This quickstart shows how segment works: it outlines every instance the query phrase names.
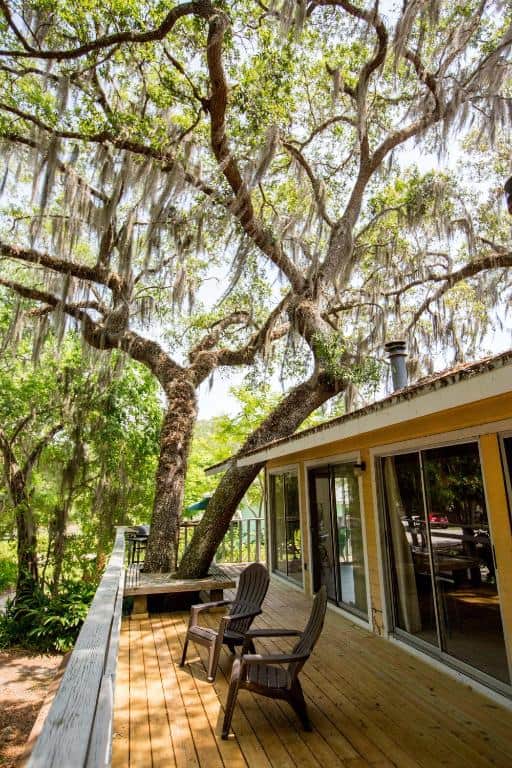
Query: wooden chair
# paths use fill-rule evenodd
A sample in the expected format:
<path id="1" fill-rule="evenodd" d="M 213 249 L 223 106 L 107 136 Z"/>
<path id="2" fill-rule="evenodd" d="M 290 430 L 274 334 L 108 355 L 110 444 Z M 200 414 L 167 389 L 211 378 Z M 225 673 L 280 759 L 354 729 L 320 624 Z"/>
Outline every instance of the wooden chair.
<path id="1" fill-rule="evenodd" d="M 321 633 L 323 627 L 327 602 L 326 586 L 322 586 L 314 600 L 310 617 L 304 631 L 281 629 L 257 629 L 248 631 L 240 658 L 235 659 L 232 669 L 221 738 L 228 738 L 233 713 L 239 689 L 246 689 L 273 699 L 282 699 L 288 701 L 298 716 L 304 729 L 310 732 L 311 726 L 301 685 L 298 678 L 299 673 L 310 655 Z M 259 637 L 283 637 L 300 635 L 291 653 L 264 655 L 245 652 L 254 649 L 253 640 Z"/>
<path id="2" fill-rule="evenodd" d="M 262 564 L 252 563 L 241 573 L 236 595 L 233 601 L 225 600 L 195 605 L 191 607 L 191 612 L 180 666 L 184 666 L 186 658 L 189 640 L 209 648 L 208 681 L 213 682 L 215 678 L 220 652 L 223 642 L 227 645 L 234 654 L 236 645 L 243 645 L 246 633 L 255 617 L 261 613 L 261 605 L 266 595 L 269 584 L 269 575 L 267 570 Z M 231 605 L 228 615 L 222 617 L 218 630 L 202 626 L 198 622 L 199 614 L 208 609 Z"/>

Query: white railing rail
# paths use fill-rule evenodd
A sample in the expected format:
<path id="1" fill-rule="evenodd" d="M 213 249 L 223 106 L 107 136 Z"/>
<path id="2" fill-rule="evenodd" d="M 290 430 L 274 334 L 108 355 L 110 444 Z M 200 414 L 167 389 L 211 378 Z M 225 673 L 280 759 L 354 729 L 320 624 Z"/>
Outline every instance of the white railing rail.
<path id="1" fill-rule="evenodd" d="M 125 543 L 124 528 L 118 527 L 116 533 L 114 548 L 65 670 L 63 678 L 52 704 L 42 730 L 27 764 L 27 768 L 104 768 L 110 765 L 111 753 L 115 679 L 121 622 L 124 581 L 124 557 Z"/>

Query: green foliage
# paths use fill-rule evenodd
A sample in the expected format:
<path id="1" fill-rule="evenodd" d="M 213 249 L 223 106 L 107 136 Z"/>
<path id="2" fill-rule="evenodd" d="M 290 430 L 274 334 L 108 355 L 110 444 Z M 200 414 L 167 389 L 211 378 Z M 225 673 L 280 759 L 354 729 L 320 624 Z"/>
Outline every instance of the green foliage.
<path id="1" fill-rule="evenodd" d="M 96 583 L 89 583 L 82 581 L 64 581 L 57 597 L 52 597 L 44 590 L 37 590 L 31 595 L 15 603 L 11 603 L 4 614 L 0 616 L 0 648 L 16 645 L 45 652 L 51 651 L 66 652 L 72 648 L 85 619 L 96 588 Z"/>
<path id="2" fill-rule="evenodd" d="M 218 416 L 208 421 L 199 421 L 196 426 L 190 456 L 185 488 L 185 507 L 199 500 L 206 495 L 212 494 L 217 486 L 221 475 L 209 477 L 203 473 L 207 467 L 222 461 L 237 452 L 248 436 L 270 412 L 279 400 L 279 395 L 271 390 L 268 385 L 261 385 L 257 388 L 242 387 L 232 388 L 231 392 L 239 402 L 239 412 L 233 416 L 227 415 Z M 260 512 L 262 501 L 262 484 L 255 481 L 249 490 L 242 504 L 248 506 L 257 516 Z"/>
<path id="3" fill-rule="evenodd" d="M 347 346 L 344 334 L 332 333 L 329 337 L 319 333 L 314 339 L 315 349 L 319 360 L 321 360 L 326 370 L 333 378 L 346 381 L 361 386 L 369 386 L 378 384 L 382 376 L 382 366 L 372 357 L 363 358 L 360 362 L 353 364 L 347 363 L 347 357 L 350 358 L 350 352 L 347 356 Z"/>
<path id="4" fill-rule="evenodd" d="M 0 541 L 0 593 L 15 586 L 17 574 L 16 555 L 16 543 L 12 541 Z"/>

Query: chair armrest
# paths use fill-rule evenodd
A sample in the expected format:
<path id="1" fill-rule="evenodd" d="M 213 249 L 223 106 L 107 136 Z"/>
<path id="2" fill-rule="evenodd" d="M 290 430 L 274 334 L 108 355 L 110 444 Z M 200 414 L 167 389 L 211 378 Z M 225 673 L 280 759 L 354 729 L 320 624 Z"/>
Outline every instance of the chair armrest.
<path id="1" fill-rule="evenodd" d="M 242 664 L 246 665 L 253 664 L 287 664 L 287 663 L 304 661 L 308 659 L 310 654 L 272 654 L 268 655 L 256 654 L 243 654 L 241 658 Z"/>
<path id="2" fill-rule="evenodd" d="M 226 623 L 236 620 L 248 618 L 252 618 L 262 613 L 261 609 L 255 606 L 253 610 L 243 612 L 224 616 L 223 619 Z"/>
<path id="3" fill-rule="evenodd" d="M 261 637 L 275 637 L 298 636 L 302 634 L 303 630 L 287 629 L 277 629 L 270 628 L 266 629 L 250 629 L 245 633 L 245 637 L 249 639 Z"/>
<path id="4" fill-rule="evenodd" d="M 228 600 L 220 600 L 222 601 L 217 601 L 192 605 L 191 608 L 190 621 L 196 620 L 199 614 L 204 611 L 212 608 L 221 607 L 231 604 L 234 601 Z"/>

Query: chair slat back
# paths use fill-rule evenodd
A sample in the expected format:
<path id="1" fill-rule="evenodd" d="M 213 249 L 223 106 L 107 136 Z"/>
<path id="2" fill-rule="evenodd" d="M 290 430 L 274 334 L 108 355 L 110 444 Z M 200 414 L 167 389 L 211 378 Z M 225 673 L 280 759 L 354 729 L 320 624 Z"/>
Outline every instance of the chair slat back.
<path id="1" fill-rule="evenodd" d="M 294 647 L 293 652 L 302 655 L 310 655 L 314 647 L 320 636 L 324 624 L 327 602 L 327 591 L 324 584 L 315 596 L 310 616 L 306 626 L 302 634 Z M 289 672 L 292 678 L 297 675 L 305 662 L 299 663 L 295 662 L 289 665 Z"/>
<path id="2" fill-rule="evenodd" d="M 230 610 L 230 614 L 235 614 L 240 611 L 240 603 L 250 603 L 256 606 L 261 607 L 269 586 L 269 574 L 266 568 L 262 564 L 256 563 L 251 563 L 240 575 L 237 592 L 233 603 Z M 244 634 L 249 628 L 252 622 L 253 618 L 247 618 L 230 623 L 229 630 L 237 633 Z"/>

